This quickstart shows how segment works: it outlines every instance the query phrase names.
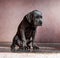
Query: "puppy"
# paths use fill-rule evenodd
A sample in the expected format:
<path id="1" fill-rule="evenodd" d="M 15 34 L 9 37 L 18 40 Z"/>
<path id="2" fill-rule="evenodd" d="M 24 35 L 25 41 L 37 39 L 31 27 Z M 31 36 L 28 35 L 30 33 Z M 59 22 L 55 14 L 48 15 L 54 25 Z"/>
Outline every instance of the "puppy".
<path id="1" fill-rule="evenodd" d="M 26 49 L 30 49 L 31 48 L 30 43 L 32 43 L 33 50 L 34 49 L 39 49 L 39 47 L 38 47 L 34 44 L 34 40 L 37 26 L 42 26 L 42 13 L 41 12 L 37 10 L 34 10 L 32 11 L 24 16 L 24 17 L 21 23 L 19 24 L 16 35 L 14 36 L 13 41 L 11 46 L 11 50 L 15 50 L 15 48 L 16 44 L 19 48 Z"/>

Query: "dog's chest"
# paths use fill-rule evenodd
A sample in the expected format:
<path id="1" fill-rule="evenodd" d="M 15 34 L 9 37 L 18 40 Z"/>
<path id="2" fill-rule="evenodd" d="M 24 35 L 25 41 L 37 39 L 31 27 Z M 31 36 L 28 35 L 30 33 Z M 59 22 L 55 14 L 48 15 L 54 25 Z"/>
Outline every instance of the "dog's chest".
<path id="1" fill-rule="evenodd" d="M 25 30 L 25 34 L 26 38 L 30 38 L 33 34 L 33 33 L 35 30 L 35 28 L 33 27 L 26 27 Z"/>

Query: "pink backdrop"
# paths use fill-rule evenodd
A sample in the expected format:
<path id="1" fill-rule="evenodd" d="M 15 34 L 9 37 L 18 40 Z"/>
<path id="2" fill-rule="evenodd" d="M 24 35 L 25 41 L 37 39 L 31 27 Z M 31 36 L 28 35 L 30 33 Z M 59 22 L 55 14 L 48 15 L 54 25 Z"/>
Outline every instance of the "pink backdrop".
<path id="1" fill-rule="evenodd" d="M 17 28 L 22 19 L 23 19 L 24 15 L 31 11 L 36 9 L 41 11 L 43 14 L 43 20 L 44 18 L 43 22 L 43 26 L 42 27 L 38 27 L 37 30 L 35 41 L 36 40 L 39 42 L 60 42 L 60 0 L 0 0 L 0 42 L 11 42 L 13 38 L 13 37 L 15 34 L 17 30 Z"/>

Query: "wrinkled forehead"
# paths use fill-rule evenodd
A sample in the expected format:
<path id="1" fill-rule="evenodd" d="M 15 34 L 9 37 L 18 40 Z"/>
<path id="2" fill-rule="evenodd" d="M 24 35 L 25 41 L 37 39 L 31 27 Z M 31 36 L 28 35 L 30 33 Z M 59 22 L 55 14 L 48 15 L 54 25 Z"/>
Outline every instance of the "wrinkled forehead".
<path id="1" fill-rule="evenodd" d="M 34 11 L 34 16 L 42 16 L 42 12 L 40 11 Z"/>

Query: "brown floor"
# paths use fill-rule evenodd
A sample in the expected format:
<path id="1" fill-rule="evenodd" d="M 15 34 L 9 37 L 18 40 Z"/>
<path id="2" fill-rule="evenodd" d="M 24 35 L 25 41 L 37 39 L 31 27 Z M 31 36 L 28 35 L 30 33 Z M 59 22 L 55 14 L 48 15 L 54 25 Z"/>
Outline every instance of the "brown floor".
<path id="1" fill-rule="evenodd" d="M 25 53 L 23 52 L 30 53 L 60 53 L 60 43 L 37 43 L 37 45 L 38 45 L 40 49 L 38 50 L 32 50 L 34 49 L 28 50 L 20 50 L 16 49 L 16 51 L 12 53 L 18 52 L 16 53 Z M 11 53 L 10 47 L 11 43 L 0 43 L 0 52 L 10 52 Z"/>

